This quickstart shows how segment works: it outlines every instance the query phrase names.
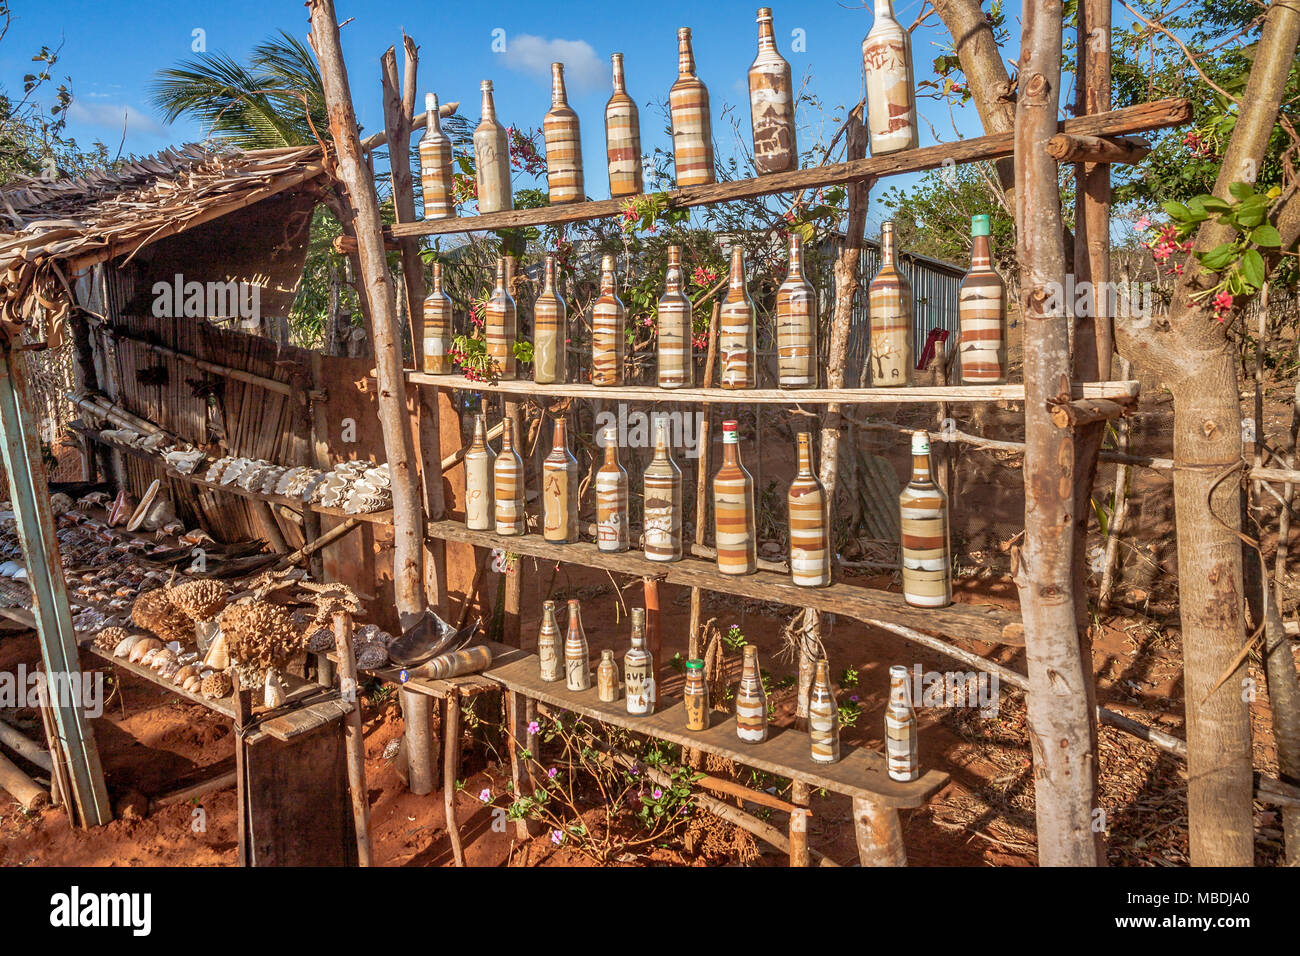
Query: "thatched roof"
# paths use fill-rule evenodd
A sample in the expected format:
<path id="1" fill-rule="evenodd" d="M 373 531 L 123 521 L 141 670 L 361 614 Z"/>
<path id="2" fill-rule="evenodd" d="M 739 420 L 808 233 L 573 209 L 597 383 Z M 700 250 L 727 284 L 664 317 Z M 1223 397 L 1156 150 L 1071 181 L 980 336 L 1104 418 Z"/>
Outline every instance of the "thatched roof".
<path id="1" fill-rule="evenodd" d="M 0 190 L 0 293 L 0 335 L 11 333 L 29 319 L 38 304 L 62 314 L 71 303 L 71 277 L 100 261 L 132 254 L 150 243 L 236 211 L 322 175 L 326 171 L 320 149 L 314 146 L 248 151 L 191 144 L 122 164 L 117 168 L 48 182 L 23 176 Z"/>

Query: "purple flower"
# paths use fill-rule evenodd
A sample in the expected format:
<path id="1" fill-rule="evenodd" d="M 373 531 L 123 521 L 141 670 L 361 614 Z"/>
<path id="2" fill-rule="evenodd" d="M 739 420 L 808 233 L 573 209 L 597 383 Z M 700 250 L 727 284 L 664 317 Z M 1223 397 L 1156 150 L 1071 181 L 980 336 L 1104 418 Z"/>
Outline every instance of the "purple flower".
<path id="1" fill-rule="evenodd" d="M 540 728 L 539 722 L 533 721 L 528 724 L 527 732 L 531 735 L 534 735 L 538 733 Z"/>
<path id="2" fill-rule="evenodd" d="M 491 801 L 492 797 L 490 788 L 485 788 L 479 793 L 479 798 L 482 802 L 487 803 Z"/>
<path id="3" fill-rule="evenodd" d="M 652 792 L 652 798 L 656 800 L 662 798 L 663 794 L 662 790 L 656 787 Z"/>
<path id="4" fill-rule="evenodd" d="M 553 779 L 557 776 L 558 772 L 557 768 L 553 767 L 547 770 L 547 777 Z"/>
<path id="5" fill-rule="evenodd" d="M 551 832 L 551 839 L 554 844 L 559 845 L 563 840 L 563 834 L 561 830 L 556 829 Z"/>
<path id="6" fill-rule="evenodd" d="M 858 695 L 851 695 L 849 699 L 851 702 L 856 703 L 860 700 Z"/>

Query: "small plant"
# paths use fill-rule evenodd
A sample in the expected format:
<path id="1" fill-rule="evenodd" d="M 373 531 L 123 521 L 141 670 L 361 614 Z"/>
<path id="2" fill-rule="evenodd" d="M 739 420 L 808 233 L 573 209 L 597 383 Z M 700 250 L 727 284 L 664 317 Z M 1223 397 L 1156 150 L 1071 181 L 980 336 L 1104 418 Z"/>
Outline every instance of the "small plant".
<path id="1" fill-rule="evenodd" d="M 738 625 L 732 624 L 722 639 L 724 645 L 732 650 L 740 650 L 748 643 L 741 629 Z"/>
<path id="2" fill-rule="evenodd" d="M 860 705 L 854 700 L 850 700 L 849 702 L 839 705 L 838 710 L 839 722 L 842 727 L 851 727 L 855 726 L 862 713 Z"/>
<path id="3" fill-rule="evenodd" d="M 841 670 L 838 680 L 839 685 L 843 687 L 856 687 L 859 685 L 860 677 L 857 669 L 851 666 L 847 666 Z"/>

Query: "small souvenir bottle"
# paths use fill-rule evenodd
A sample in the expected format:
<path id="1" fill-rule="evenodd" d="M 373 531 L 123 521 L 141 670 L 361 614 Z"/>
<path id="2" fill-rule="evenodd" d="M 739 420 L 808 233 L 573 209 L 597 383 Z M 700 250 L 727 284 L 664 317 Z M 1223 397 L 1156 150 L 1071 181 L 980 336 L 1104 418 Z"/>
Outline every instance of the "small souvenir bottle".
<path id="1" fill-rule="evenodd" d="M 597 513 L 597 550 L 612 553 L 629 550 L 628 516 L 628 477 L 618 458 L 617 431 L 614 427 L 608 427 L 603 431 L 604 461 L 595 478 Z"/>
<path id="2" fill-rule="evenodd" d="M 816 296 L 813 288 L 804 275 L 802 259 L 802 238 L 796 233 L 791 233 L 789 240 L 789 265 L 787 277 L 778 289 L 776 296 L 776 329 L 779 383 L 781 388 L 814 388 L 817 384 L 818 365 Z"/>
<path id="3" fill-rule="evenodd" d="M 869 285 L 868 297 L 870 333 L 871 387 L 902 387 L 911 385 L 913 370 L 913 291 L 910 283 L 904 274 L 896 268 L 893 223 L 888 220 L 882 224 L 880 269 Z"/>
<path id="4" fill-rule="evenodd" d="M 681 247 L 671 244 L 668 248 L 668 261 L 664 293 L 657 302 L 657 385 L 662 388 L 690 387 L 693 383 L 693 366 L 692 345 L 693 317 L 691 300 L 685 293 L 680 259 Z"/>
<path id="5" fill-rule="evenodd" d="M 813 469 L 811 435 L 807 432 L 800 432 L 797 437 L 797 474 L 791 484 L 788 495 L 788 507 L 791 580 L 795 585 L 807 587 L 822 587 L 831 584 L 831 562 L 828 509 L 824 490 Z"/>
<path id="6" fill-rule="evenodd" d="M 737 425 L 735 420 L 723 421 L 723 462 L 713 481 L 715 533 L 718 569 L 720 573 L 739 575 L 754 573 L 757 569 L 756 544 L 752 478 L 740 462 Z"/>
<path id="7" fill-rule="evenodd" d="M 585 198 L 581 152 L 580 124 L 577 115 L 568 105 L 562 63 L 552 63 L 552 108 L 545 116 L 543 128 L 545 145 L 549 199 L 551 206 L 581 201 Z"/>
<path id="8" fill-rule="evenodd" d="M 771 8 L 765 7 L 758 10 L 758 52 L 748 74 L 755 170 L 759 175 L 796 169 L 799 162 L 795 121 L 795 103 L 790 64 L 780 55 L 775 41 Z"/>
<path id="9" fill-rule="evenodd" d="M 478 209 L 481 214 L 512 209 L 513 203 L 509 149 L 506 130 L 497 120 L 494 102 L 492 81 L 484 80 L 481 84 L 482 99 L 481 120 L 473 135 L 476 171 Z"/>
<path id="10" fill-rule="evenodd" d="M 767 739 L 767 700 L 761 677 L 756 646 L 746 644 L 743 649 L 742 673 L 736 693 L 736 728 L 739 739 L 747 743 L 758 743 Z"/>
<path id="11" fill-rule="evenodd" d="M 549 543 L 558 544 L 573 543 L 579 541 L 578 518 L 578 463 L 567 447 L 567 422 L 563 417 L 555 419 L 552 450 L 543 462 L 543 539 Z"/>
<path id="12" fill-rule="evenodd" d="M 634 715 L 646 715 L 654 712 L 655 695 L 653 658 L 645 645 L 644 625 L 645 613 L 643 608 L 631 608 L 631 647 L 624 657 L 624 677 L 626 708 L 628 713 Z"/>
<path id="13" fill-rule="evenodd" d="M 613 74 L 613 92 L 606 106 L 605 120 L 610 198 L 636 195 L 643 192 L 643 180 L 639 126 L 639 113 L 635 101 L 626 93 L 623 54 L 615 53 L 611 55 Z"/>
<path id="14" fill-rule="evenodd" d="M 875 22 L 862 44 L 867 104 L 867 123 L 871 156 L 877 156 L 918 147 L 918 133 L 910 33 L 894 18 L 890 0 L 875 0 Z"/>
<path id="15" fill-rule="evenodd" d="M 933 480 L 930 465 L 930 445 L 927 432 L 919 429 L 912 434 L 913 469 L 911 478 L 899 496 L 903 593 L 906 602 L 914 606 L 935 608 L 948 606 L 952 602 L 951 568 L 948 522 L 948 505 L 946 496 Z"/>
<path id="16" fill-rule="evenodd" d="M 567 631 L 564 647 L 564 657 L 566 681 L 566 689 L 573 691 L 581 691 L 590 689 L 592 683 L 588 644 L 581 622 L 579 601 L 571 598 L 568 602 L 568 618 Z"/>
<path id="17" fill-rule="evenodd" d="M 438 97 L 429 92 L 425 97 L 426 115 L 426 131 L 419 141 L 418 150 L 420 161 L 424 219 L 429 220 L 454 217 L 456 212 L 452 198 L 453 170 L 453 147 L 451 141 L 441 129 Z"/>
<path id="18" fill-rule="evenodd" d="M 611 254 L 602 257 L 601 292 L 593 307 L 592 314 L 592 384 L 600 386 L 616 386 L 622 384 L 624 359 L 626 344 L 626 322 L 624 306 L 617 296 L 614 258 Z"/>
<path id="19" fill-rule="evenodd" d="M 654 457 L 644 471 L 643 480 L 643 543 L 645 558 L 654 561 L 679 561 L 683 553 L 681 525 L 682 500 L 682 474 L 672 457 L 669 442 L 669 429 L 667 417 L 655 418 L 655 434 Z"/>
<path id="20" fill-rule="evenodd" d="M 704 660 L 693 659 L 686 662 L 683 700 L 686 718 L 686 729 L 694 731 L 702 731 L 708 729 L 710 721 L 710 705 L 708 688 L 704 678 Z"/>
<path id="21" fill-rule="evenodd" d="M 738 244 L 732 247 L 729 287 L 721 307 L 718 337 L 719 369 L 720 386 L 725 389 L 747 389 L 756 387 L 756 309 L 746 287 L 744 251 Z"/>
<path id="22" fill-rule="evenodd" d="M 706 86 L 696 75 L 690 28 L 678 28 L 679 76 L 670 91 L 670 114 L 674 151 L 675 175 L 678 187 L 709 184 L 715 182 L 715 176 L 709 96 Z"/>
<path id="23" fill-rule="evenodd" d="M 919 776 L 918 743 L 917 726 L 908 685 L 908 670 L 905 666 L 895 665 L 890 667 L 890 697 L 885 714 L 887 767 L 890 778 L 904 782 L 916 780 Z"/>
<path id="24" fill-rule="evenodd" d="M 813 682 L 810 691 L 808 714 L 812 761 L 820 763 L 834 763 L 840 759 L 838 708 L 830 683 L 828 661 L 823 658 L 816 662 Z"/>
<path id="25" fill-rule="evenodd" d="M 566 306 L 557 289 L 555 255 L 546 255 L 543 288 L 536 298 L 533 307 L 534 327 L 533 375 L 535 384 L 564 383 L 567 379 L 567 321 Z"/>
<path id="26" fill-rule="evenodd" d="M 448 355 L 452 342 L 452 314 L 453 306 L 450 298 L 444 291 L 442 281 L 442 264 L 435 261 L 432 265 L 432 287 L 423 304 L 424 331 L 423 336 L 424 372 L 431 374 L 443 374 L 451 371 Z"/>
<path id="27" fill-rule="evenodd" d="M 506 417 L 503 421 L 501 448 L 494 465 L 495 529 L 497 534 L 505 536 L 521 535 L 525 533 L 525 498 L 523 461 L 514 446 L 512 418 Z"/>
<path id="28" fill-rule="evenodd" d="M 972 216 L 972 259 L 970 269 L 962 281 L 959 290 L 960 350 L 960 371 L 962 384 L 1001 384 L 1007 380 L 1006 344 L 1007 336 L 1004 282 L 993 267 L 990 241 L 991 221 L 988 215 Z"/>
<path id="29" fill-rule="evenodd" d="M 617 664 L 614 658 L 612 650 L 606 649 L 601 651 L 601 659 L 597 667 L 597 681 L 598 699 L 602 702 L 613 702 L 618 700 L 619 688 L 619 677 Z"/>
<path id="30" fill-rule="evenodd" d="M 556 602 L 552 600 L 545 600 L 542 607 L 542 618 L 538 636 L 539 676 L 542 681 L 555 682 L 564 678 L 563 657 L 563 641 L 560 635 L 556 615 Z"/>
<path id="31" fill-rule="evenodd" d="M 518 322 L 516 304 L 509 291 L 508 272 L 508 256 L 497 259 L 496 285 L 486 307 L 485 330 L 486 350 L 498 378 L 505 380 L 516 379 L 516 361 L 514 347 L 517 336 Z"/>
<path id="32" fill-rule="evenodd" d="M 485 415 L 475 415 L 473 439 L 464 456 L 465 478 L 465 512 L 467 530 L 493 531 L 495 523 L 494 492 L 495 478 L 494 471 L 495 455 L 487 443 Z"/>

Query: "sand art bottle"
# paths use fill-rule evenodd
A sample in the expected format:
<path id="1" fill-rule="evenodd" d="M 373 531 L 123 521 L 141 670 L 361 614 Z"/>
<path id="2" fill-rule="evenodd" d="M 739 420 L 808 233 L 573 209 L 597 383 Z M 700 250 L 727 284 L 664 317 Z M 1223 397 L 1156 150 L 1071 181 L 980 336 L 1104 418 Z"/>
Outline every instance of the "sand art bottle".
<path id="1" fill-rule="evenodd" d="M 885 712 L 887 768 L 889 776 L 895 780 L 905 782 L 915 780 L 919 777 L 918 742 L 917 725 L 908 685 L 909 675 L 906 667 L 899 665 L 890 666 L 890 698 Z"/>
<path id="2" fill-rule="evenodd" d="M 628 515 L 628 477 L 618 458 L 617 431 L 614 427 L 608 427 L 603 431 L 604 460 L 595 477 L 597 524 L 597 546 L 600 551 L 611 553 L 623 552 L 629 549 Z"/>
<path id="3" fill-rule="evenodd" d="M 606 649 L 601 651 L 601 659 L 597 667 L 596 681 L 598 694 L 598 699 L 602 702 L 613 702 L 618 700 L 619 686 L 618 668 L 614 658 L 612 650 Z"/>
<path id="4" fill-rule="evenodd" d="M 867 123 L 871 155 L 876 156 L 918 147 L 918 133 L 910 33 L 893 16 L 890 0 L 875 0 L 875 20 L 862 45 L 867 102 Z"/>
<path id="5" fill-rule="evenodd" d="M 778 360 L 778 380 L 781 388 L 814 388 L 817 384 L 817 313 L 815 291 L 804 275 L 802 259 L 802 238 L 796 233 L 791 233 L 789 243 L 789 266 L 787 276 L 776 292 L 776 332 Z"/>
<path id="6" fill-rule="evenodd" d="M 670 91 L 670 113 L 674 152 L 675 175 L 678 188 L 715 182 L 715 176 L 709 96 L 706 86 L 696 75 L 690 28 L 683 27 L 677 30 L 679 53 L 679 75 Z"/>
<path id="7" fill-rule="evenodd" d="M 686 662 L 683 702 L 686 716 L 686 729 L 694 731 L 702 731 L 708 729 L 710 721 L 710 705 L 708 688 L 704 678 L 704 660 L 693 659 Z"/>
<path id="8" fill-rule="evenodd" d="M 441 130 L 438 97 L 429 92 L 425 97 L 426 115 L 426 130 L 418 144 L 423 202 L 423 218 L 427 220 L 455 217 L 456 209 L 452 197 L 453 171 L 453 146 L 448 136 Z"/>
<path id="9" fill-rule="evenodd" d="M 533 307 L 534 327 L 533 374 L 535 383 L 540 384 L 564 383 L 567 378 L 567 324 L 566 305 L 556 289 L 555 256 L 548 254 L 545 260 L 543 288 L 536 298 Z"/>
<path id="10" fill-rule="evenodd" d="M 552 109 L 545 115 L 543 127 L 545 146 L 549 200 L 551 205 L 579 202 L 585 198 L 581 149 L 580 126 L 578 116 L 568 104 L 563 72 L 564 64 L 557 62 L 552 64 Z"/>
<path id="11" fill-rule="evenodd" d="M 893 222 L 887 220 L 882 224 L 881 243 L 881 266 L 868 288 L 870 343 L 871 387 L 902 387 L 911 385 L 913 365 L 913 290 L 907 278 L 895 265 Z"/>
<path id="12" fill-rule="evenodd" d="M 720 386 L 725 389 L 747 389 L 756 387 L 756 309 L 746 287 L 744 251 L 738 244 L 732 247 L 729 287 L 721 307 L 718 337 L 719 369 Z"/>
<path id="13" fill-rule="evenodd" d="M 691 300 L 683 290 L 683 275 L 680 262 L 681 247 L 671 244 L 668 248 L 668 261 L 664 293 L 657 302 L 657 385 L 662 388 L 690 387 L 693 383 L 692 333 L 693 313 Z"/>
<path id="14" fill-rule="evenodd" d="M 579 541 L 578 514 L 578 463 L 567 447 L 567 422 L 563 417 L 555 419 L 552 450 L 543 463 L 543 539 L 549 543 L 558 544 L 573 543 Z"/>
<path id="15" fill-rule="evenodd" d="M 509 149 L 506 130 L 497 120 L 494 102 L 492 81 L 484 80 L 481 84 L 482 97 L 481 120 L 473 135 L 475 160 L 478 210 L 480 214 L 512 209 L 513 203 Z"/>
<path id="16" fill-rule="evenodd" d="M 811 435 L 807 432 L 799 432 L 797 438 L 797 473 L 788 491 L 788 510 L 790 549 L 789 557 L 792 584 L 805 587 L 822 587 L 831 584 L 831 571 L 828 508 L 824 490 L 813 469 Z"/>
<path id="17" fill-rule="evenodd" d="M 495 460 L 494 471 L 495 529 L 497 534 L 505 536 L 521 535 L 525 533 L 525 497 L 523 460 L 514 446 L 512 418 L 506 417 L 503 421 L 503 430 L 500 452 Z"/>
<path id="18" fill-rule="evenodd" d="M 972 259 L 970 269 L 961 282 L 959 295 L 960 349 L 960 372 L 962 384 L 1001 384 L 1007 380 L 1006 346 L 1007 334 L 1004 283 L 993 267 L 990 241 L 991 223 L 989 215 L 972 216 Z"/>
<path id="19" fill-rule="evenodd" d="M 581 621 L 579 601 L 571 598 L 568 602 L 568 614 L 567 631 L 564 646 L 564 658 L 567 689 L 575 691 L 588 690 L 592 684 L 588 644 Z"/>
<path id="20" fill-rule="evenodd" d="M 635 102 L 627 93 L 625 83 L 623 53 L 615 53 L 611 56 L 613 76 L 613 92 L 606 106 L 605 117 L 609 186 L 611 198 L 636 195 L 643 192 L 643 178 L 639 129 L 639 112 Z"/>
<path id="21" fill-rule="evenodd" d="M 733 420 L 723 421 L 723 462 L 713 481 L 715 533 L 718 571 L 725 574 L 744 575 L 757 571 L 756 546 L 752 478 L 740 462 L 738 446 L 738 423 Z"/>
<path id="22" fill-rule="evenodd" d="M 662 416 L 655 419 L 655 436 L 654 457 L 643 473 L 643 545 L 645 557 L 653 561 L 675 561 L 681 559 L 683 553 L 681 525 L 682 493 L 682 473 L 672 457 L 669 445 L 669 432 L 668 419 Z"/>
<path id="23" fill-rule="evenodd" d="M 790 64 L 780 55 L 775 41 L 771 8 L 763 7 L 758 10 L 758 52 L 748 74 L 755 170 L 759 175 L 795 169 L 799 164 L 795 119 L 795 103 Z"/>
<path id="24" fill-rule="evenodd" d="M 812 760 L 819 763 L 834 763 L 840 759 L 838 708 L 830 683 L 828 661 L 823 658 L 816 662 L 813 682 L 810 689 L 808 716 Z"/>
<path id="25" fill-rule="evenodd" d="M 465 480 L 465 513 L 467 530 L 493 530 L 495 522 L 494 493 L 495 478 L 494 473 L 495 455 L 487 443 L 485 416 L 480 414 L 475 416 L 473 438 L 470 446 L 464 454 Z"/>
<path id="26" fill-rule="evenodd" d="M 559 633 L 556 611 L 556 602 L 552 600 L 545 600 L 542 607 L 542 618 L 538 636 L 539 676 L 542 681 L 551 682 L 559 681 L 564 677 L 563 662 L 563 642 Z"/>
<path id="27" fill-rule="evenodd" d="M 736 728 L 739 739 L 748 743 L 757 743 L 766 740 L 768 731 L 767 697 L 761 679 L 756 646 L 749 644 L 743 647 L 742 673 L 736 693 Z"/>
<path id="28" fill-rule="evenodd" d="M 452 315 L 453 305 L 442 284 L 442 264 L 435 261 L 432 265 L 432 287 L 423 304 L 423 317 L 424 325 L 423 336 L 424 372 L 431 374 L 442 374 L 452 371 L 447 356 L 452 344 Z"/>
<path id="29" fill-rule="evenodd" d="M 631 608 L 631 625 L 630 648 L 624 657 L 624 676 L 626 711 L 633 715 L 646 715 L 654 712 L 655 695 L 653 658 L 646 647 L 644 630 L 645 612 L 643 608 Z"/>
<path id="30" fill-rule="evenodd" d="M 516 379 L 516 361 L 514 347 L 517 336 L 518 322 L 516 303 L 509 292 L 507 274 L 507 256 L 497 260 L 496 284 L 492 295 L 487 303 L 485 325 L 486 352 L 499 379 L 509 380 Z"/>
<path id="31" fill-rule="evenodd" d="M 626 325 L 625 308 L 616 293 L 615 260 L 611 254 L 602 257 L 601 282 L 601 292 L 593 307 L 592 314 L 592 384 L 600 386 L 616 386 L 622 384 L 624 359 L 626 344 Z"/>
<path id="32" fill-rule="evenodd" d="M 914 606 L 935 608 L 948 606 L 952 602 L 951 559 L 949 540 L 947 498 L 933 480 L 930 465 L 930 444 L 927 432 L 919 430 L 912 434 L 913 469 L 911 478 L 899 496 L 903 593 L 906 602 Z"/>

